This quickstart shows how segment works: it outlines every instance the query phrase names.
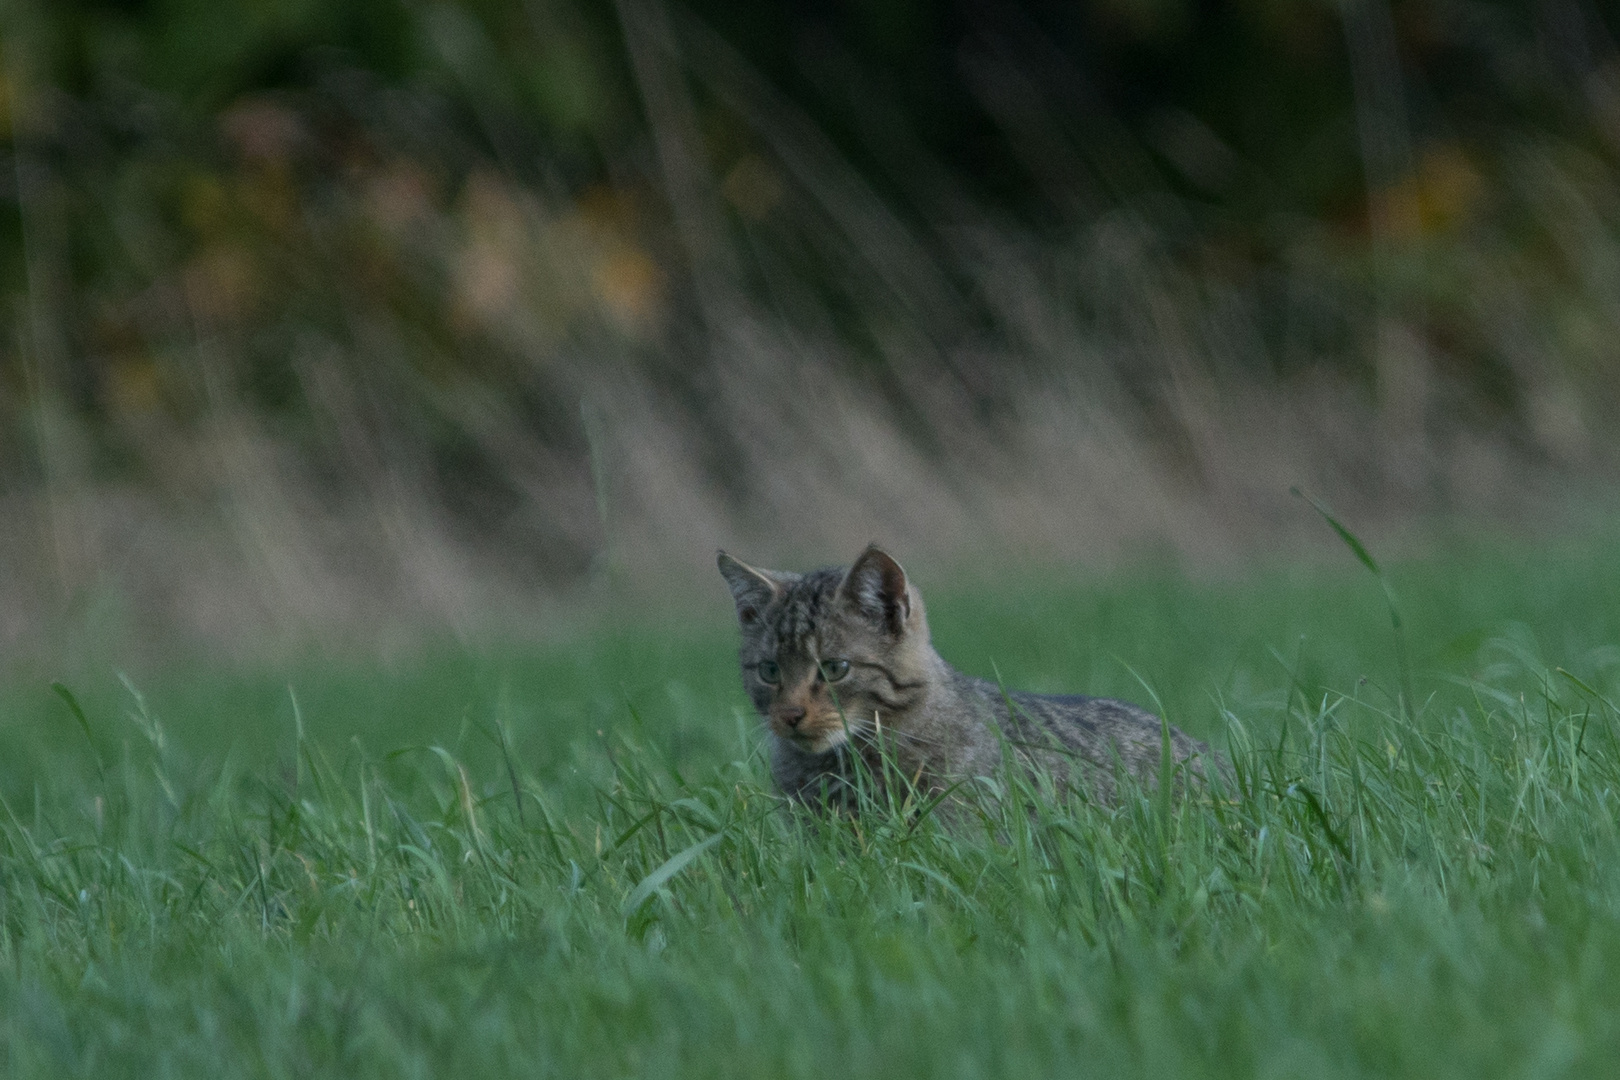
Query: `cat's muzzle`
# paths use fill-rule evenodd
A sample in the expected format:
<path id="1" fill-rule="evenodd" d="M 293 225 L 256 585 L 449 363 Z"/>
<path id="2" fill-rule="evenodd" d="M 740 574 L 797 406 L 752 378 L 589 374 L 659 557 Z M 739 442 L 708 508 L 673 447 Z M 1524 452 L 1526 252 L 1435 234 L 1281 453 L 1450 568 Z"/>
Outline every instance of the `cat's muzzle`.
<path id="1" fill-rule="evenodd" d="M 843 717 L 834 712 L 817 716 L 806 716 L 795 724 L 788 723 L 786 719 L 773 714 L 770 718 L 769 726 L 773 733 L 803 751 L 816 754 L 828 752 L 844 744 L 852 736 L 860 734 L 854 717 Z"/>

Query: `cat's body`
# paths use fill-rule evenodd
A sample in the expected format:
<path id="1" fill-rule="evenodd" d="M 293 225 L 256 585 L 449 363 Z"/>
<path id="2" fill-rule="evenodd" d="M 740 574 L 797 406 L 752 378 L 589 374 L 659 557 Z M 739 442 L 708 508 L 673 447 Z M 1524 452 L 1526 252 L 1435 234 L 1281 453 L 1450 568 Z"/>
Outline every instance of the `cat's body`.
<path id="1" fill-rule="evenodd" d="M 803 574 L 756 570 L 721 552 L 718 564 L 733 592 L 742 631 L 740 658 L 744 683 L 770 732 L 772 773 L 783 793 L 807 801 L 849 802 L 860 756 L 873 783 L 896 773 L 926 792 L 938 791 L 958 780 L 997 774 L 1007 753 L 1028 769 L 1045 771 L 1105 801 L 1111 798 L 1117 769 L 1154 783 L 1163 760 L 1165 728 L 1154 714 L 1122 701 L 1082 696 L 1050 696 L 1014 691 L 957 672 L 933 650 L 920 595 L 894 559 L 872 546 L 848 569 L 825 569 Z M 1208 746 L 1170 727 L 1170 750 L 1174 762 L 1210 755 Z M 1197 759 L 1189 767 L 1202 774 Z"/>

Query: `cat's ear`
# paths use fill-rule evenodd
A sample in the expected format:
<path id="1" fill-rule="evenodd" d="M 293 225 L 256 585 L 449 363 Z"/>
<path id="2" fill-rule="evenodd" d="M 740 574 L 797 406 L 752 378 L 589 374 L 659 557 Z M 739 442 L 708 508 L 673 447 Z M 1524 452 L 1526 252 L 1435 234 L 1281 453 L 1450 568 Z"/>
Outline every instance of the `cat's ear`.
<path id="1" fill-rule="evenodd" d="M 843 602 L 871 620 L 879 622 L 890 632 L 898 636 L 907 628 L 913 609 L 913 597 L 905 572 L 897 561 L 875 545 L 870 545 L 857 559 L 839 586 L 838 595 Z"/>
<path id="2" fill-rule="evenodd" d="M 782 592 L 784 575 L 754 568 L 722 551 L 718 551 L 717 562 L 719 570 L 730 588 L 736 604 L 739 622 L 745 627 L 756 623 L 764 609 Z"/>

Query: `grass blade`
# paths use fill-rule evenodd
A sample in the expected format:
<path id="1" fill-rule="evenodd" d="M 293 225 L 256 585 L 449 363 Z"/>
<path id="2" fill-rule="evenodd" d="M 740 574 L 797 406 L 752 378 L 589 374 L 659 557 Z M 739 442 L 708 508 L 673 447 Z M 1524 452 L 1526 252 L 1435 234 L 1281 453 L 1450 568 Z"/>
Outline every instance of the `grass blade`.
<path id="1" fill-rule="evenodd" d="M 635 913 L 643 903 L 688 865 L 723 838 L 724 833 L 717 833 L 678 852 L 644 878 L 632 891 L 624 903 L 623 912 L 626 918 Z"/>

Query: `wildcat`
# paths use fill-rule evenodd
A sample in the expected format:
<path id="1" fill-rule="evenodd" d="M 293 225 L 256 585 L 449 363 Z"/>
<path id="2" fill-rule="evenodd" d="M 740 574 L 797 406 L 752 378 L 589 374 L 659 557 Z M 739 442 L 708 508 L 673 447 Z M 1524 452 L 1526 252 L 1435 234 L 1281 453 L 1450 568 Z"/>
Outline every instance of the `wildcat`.
<path id="1" fill-rule="evenodd" d="M 1080 784 L 1101 802 L 1111 800 L 1118 768 L 1153 784 L 1162 764 L 1164 728 L 1154 714 L 1122 701 L 1076 695 L 1054 696 L 1012 691 L 956 671 L 934 651 L 921 596 L 897 561 L 874 545 L 867 548 L 848 569 L 826 568 L 802 574 L 753 568 L 721 551 L 717 563 L 733 594 L 742 635 L 739 656 L 745 688 L 769 730 L 771 770 L 782 792 L 802 801 L 827 800 L 846 807 L 853 803 L 857 754 L 867 762 L 874 784 L 896 772 L 925 792 L 940 792 L 956 781 L 997 773 L 1006 747 L 1027 770 L 1047 769 L 1064 784 Z M 1168 727 L 1172 758 L 1202 776 L 1202 759 L 1217 760 L 1205 744 Z M 893 764 L 885 769 L 879 755 L 886 745 Z"/>

